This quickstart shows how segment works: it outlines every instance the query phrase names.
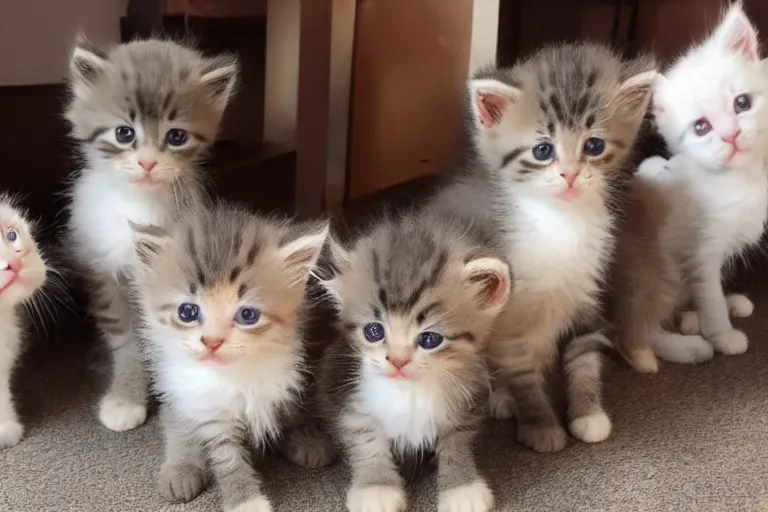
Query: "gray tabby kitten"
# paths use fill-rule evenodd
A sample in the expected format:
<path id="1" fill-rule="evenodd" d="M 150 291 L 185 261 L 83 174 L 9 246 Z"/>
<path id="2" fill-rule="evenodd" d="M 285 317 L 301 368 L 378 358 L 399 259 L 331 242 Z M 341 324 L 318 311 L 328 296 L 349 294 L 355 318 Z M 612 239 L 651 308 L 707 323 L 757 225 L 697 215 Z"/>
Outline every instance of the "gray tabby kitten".
<path id="1" fill-rule="evenodd" d="M 511 283 L 508 266 L 485 235 L 457 219 L 407 215 L 401 219 L 384 221 L 347 250 L 334 245 L 335 277 L 322 282 L 340 312 L 339 338 L 327 348 L 321 366 L 320 378 L 321 402 L 352 469 L 352 483 L 346 499 L 349 512 L 398 512 L 407 508 L 403 480 L 396 465 L 396 459 L 434 449 L 438 460 L 439 512 L 485 512 L 493 506 L 493 495 L 476 469 L 472 446 L 487 403 L 489 378 L 486 361 L 486 341 L 493 322 L 507 300 Z"/>
<path id="2" fill-rule="evenodd" d="M 495 418 L 510 418 L 516 405 L 519 442 L 539 452 L 554 452 L 565 448 L 568 438 L 547 395 L 545 373 L 557 355 L 559 338 L 567 341 L 564 356 L 571 432 L 585 443 L 606 440 L 612 425 L 601 404 L 600 357 L 596 350 L 611 343 L 596 329 L 599 316 L 599 302 L 607 267 L 612 255 L 618 203 L 624 189 L 622 168 L 632 148 L 649 101 L 651 85 L 656 73 L 651 60 L 623 61 L 606 48 L 587 44 L 546 47 L 512 68 L 481 71 L 469 83 L 469 128 L 474 152 L 469 165 L 438 193 L 428 208 L 467 216 L 500 232 L 515 278 L 515 289 L 495 328 L 490 348 L 496 376 L 491 405 Z"/>
<path id="3" fill-rule="evenodd" d="M 146 381 L 139 363 L 138 347 L 134 337 L 131 314 L 122 277 L 135 260 L 130 222 L 167 227 L 189 207 L 205 200 L 197 163 L 215 138 L 220 121 L 235 84 L 238 66 L 234 58 L 226 56 L 207 58 L 194 50 L 169 41 L 155 40 L 137 41 L 103 50 L 80 38 L 72 51 L 70 85 L 71 97 L 65 114 L 86 162 L 74 180 L 71 191 L 70 245 L 76 262 L 90 281 L 92 298 L 91 311 L 112 355 L 112 379 L 99 407 L 99 420 L 115 432 L 131 429 L 145 422 L 147 407 Z"/>
<path id="4" fill-rule="evenodd" d="M 328 230 L 326 221 L 299 225 L 263 218 L 229 206 L 221 205 L 194 214 L 167 232 L 155 226 L 135 226 L 136 249 L 141 262 L 135 272 L 136 302 L 141 315 L 140 330 L 155 389 L 161 396 L 166 452 L 159 479 L 160 492 L 171 502 L 187 502 L 203 491 L 210 471 L 221 489 L 224 511 L 267 512 L 272 508 L 262 491 L 261 479 L 250 462 L 249 447 L 262 448 L 272 441 L 281 440 L 280 447 L 289 460 L 306 467 L 318 467 L 330 463 L 330 448 L 300 411 L 299 398 L 307 379 L 304 337 L 304 295 L 310 272 L 324 243 Z"/>

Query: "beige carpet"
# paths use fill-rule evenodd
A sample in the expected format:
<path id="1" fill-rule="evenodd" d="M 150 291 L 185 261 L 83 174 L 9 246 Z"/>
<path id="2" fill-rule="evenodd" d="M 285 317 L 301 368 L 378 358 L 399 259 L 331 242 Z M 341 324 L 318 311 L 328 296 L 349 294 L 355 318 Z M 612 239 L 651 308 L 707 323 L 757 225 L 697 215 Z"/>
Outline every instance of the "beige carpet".
<path id="1" fill-rule="evenodd" d="M 497 495 L 499 511 L 768 511 L 768 345 L 765 338 L 768 325 L 768 293 L 758 301 L 756 318 L 741 323 L 751 337 L 751 350 L 744 356 L 720 357 L 699 368 L 665 365 L 657 376 L 641 376 L 613 360 L 606 365 L 606 406 L 614 420 L 614 434 L 606 443 L 590 446 L 574 441 L 562 453 L 551 455 L 533 454 L 512 441 L 512 423 L 488 423 L 479 448 L 479 465 Z M 16 512 L 71 511 L 217 511 L 217 491 L 212 488 L 188 505 L 166 505 L 157 493 L 154 479 L 162 457 L 162 441 L 156 418 L 135 431 L 119 434 L 108 431 L 96 421 L 93 405 L 97 387 L 86 347 L 67 331 L 28 353 L 19 374 L 17 389 L 28 434 L 19 446 L 0 452 L 0 511 Z M 301 470 L 274 456 L 265 461 L 268 491 L 277 511 L 342 511 L 348 474 L 341 466 L 315 471 Z M 436 511 L 433 475 L 427 475 L 410 487 L 411 511 Z M 758 284 L 766 280 L 756 277 L 752 280 L 753 296 Z"/>

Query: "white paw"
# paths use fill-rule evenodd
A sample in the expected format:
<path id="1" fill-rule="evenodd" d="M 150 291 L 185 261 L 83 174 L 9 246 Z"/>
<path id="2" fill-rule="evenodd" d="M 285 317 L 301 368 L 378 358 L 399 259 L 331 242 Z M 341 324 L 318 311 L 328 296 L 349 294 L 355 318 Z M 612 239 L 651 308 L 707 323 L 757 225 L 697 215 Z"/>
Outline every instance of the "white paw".
<path id="1" fill-rule="evenodd" d="M 674 333 L 661 333 L 654 342 L 654 350 L 657 356 L 669 362 L 684 364 L 700 364 L 710 360 L 714 355 L 714 350 L 711 344 L 699 335 L 686 335 Z"/>
<path id="2" fill-rule="evenodd" d="M 493 495 L 487 485 L 484 481 L 479 481 L 471 484 L 446 490 L 439 494 L 439 499 L 438 512 L 486 512 L 492 509 L 494 501 Z"/>
<path id="3" fill-rule="evenodd" d="M 731 294 L 726 299 L 730 315 L 736 318 L 746 318 L 751 316 L 754 311 L 754 304 L 748 297 L 742 294 Z"/>
<path id="4" fill-rule="evenodd" d="M 637 174 L 641 175 L 643 177 L 651 177 L 655 176 L 661 172 L 668 170 L 668 161 L 660 156 L 654 156 L 646 159 L 638 166 Z"/>
<path id="5" fill-rule="evenodd" d="M 371 485 L 373 486 L 357 487 L 350 488 L 347 498 L 347 508 L 349 512 L 404 512 L 406 505 L 406 497 L 404 492 L 401 488 L 394 486 L 389 486 Z"/>
<path id="6" fill-rule="evenodd" d="M 508 391 L 503 388 L 496 388 L 491 394 L 489 400 L 489 410 L 491 417 L 497 420 L 509 420 L 514 416 L 515 408 L 514 400 Z"/>
<path id="7" fill-rule="evenodd" d="M 699 320 L 699 315 L 697 311 L 683 311 L 680 315 L 680 332 L 685 335 L 696 335 L 700 333 Z"/>
<path id="8" fill-rule="evenodd" d="M 748 345 L 748 340 L 745 334 L 741 331 L 733 329 L 711 337 L 710 341 L 713 345 L 716 351 L 727 355 L 741 354 L 747 351 Z"/>
<path id="9" fill-rule="evenodd" d="M 4 422 L 0 422 L 0 448 L 7 448 L 12 447 L 18 444 L 22 438 L 24 430 L 22 425 L 16 421 L 6 421 Z"/>
<path id="10" fill-rule="evenodd" d="M 99 413 L 99 419 L 103 425 L 111 430 L 119 432 L 130 430 L 139 426 L 145 422 L 147 414 L 147 409 L 145 404 L 138 404 L 124 397 L 113 395 L 105 395 L 100 402 Z"/>
<path id="11" fill-rule="evenodd" d="M 629 352 L 625 357 L 626 360 L 630 365 L 634 369 L 640 373 L 654 373 L 658 372 L 658 361 L 652 349 L 636 349 Z"/>
<path id="12" fill-rule="evenodd" d="M 570 430 L 573 436 L 586 443 L 595 443 L 605 441 L 609 436 L 612 429 L 612 424 L 610 418 L 603 412 L 577 418 L 571 421 L 570 426 Z"/>
<path id="13" fill-rule="evenodd" d="M 253 498 L 236 506 L 228 511 L 226 512 L 271 512 L 272 508 L 267 498 L 263 496 L 258 496 L 260 497 Z"/>

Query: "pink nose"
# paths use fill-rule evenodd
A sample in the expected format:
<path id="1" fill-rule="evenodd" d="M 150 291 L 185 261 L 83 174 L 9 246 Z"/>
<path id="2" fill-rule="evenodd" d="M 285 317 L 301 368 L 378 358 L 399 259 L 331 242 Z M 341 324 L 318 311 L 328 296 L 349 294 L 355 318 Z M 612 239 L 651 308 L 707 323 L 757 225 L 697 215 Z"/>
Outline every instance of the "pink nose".
<path id="1" fill-rule="evenodd" d="M 389 356 L 389 354 L 386 358 L 393 366 L 399 370 L 406 366 L 410 362 L 410 358 L 403 357 Z"/>
<path id="2" fill-rule="evenodd" d="M 16 273 L 20 272 L 20 270 L 24 267 L 20 258 L 15 258 L 7 262 L 8 266 L 7 268 Z"/>
<path id="3" fill-rule="evenodd" d="M 144 169 L 146 173 L 150 173 L 157 163 L 157 161 L 155 160 L 139 160 L 139 165 Z"/>
<path id="4" fill-rule="evenodd" d="M 212 352 L 214 352 L 226 341 L 221 338 L 214 338 L 202 337 L 201 340 L 204 345 Z"/>
<path id="5" fill-rule="evenodd" d="M 721 139 L 725 142 L 729 143 L 730 144 L 734 144 L 739 135 L 740 135 L 741 131 L 739 128 L 735 130 L 725 134 L 721 135 Z"/>

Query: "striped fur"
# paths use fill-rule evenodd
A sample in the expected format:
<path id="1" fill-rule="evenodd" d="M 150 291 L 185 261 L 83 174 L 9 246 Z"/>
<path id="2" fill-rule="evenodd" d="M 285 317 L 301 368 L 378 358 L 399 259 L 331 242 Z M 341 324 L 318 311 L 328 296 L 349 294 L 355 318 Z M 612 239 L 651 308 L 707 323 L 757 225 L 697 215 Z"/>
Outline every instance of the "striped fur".
<path id="1" fill-rule="evenodd" d="M 337 275 L 322 282 L 340 311 L 337 340 L 327 350 L 321 366 L 320 383 L 326 414 L 352 468 L 352 482 L 346 506 L 353 512 L 365 510 L 395 510 L 405 505 L 402 480 L 395 461 L 434 449 L 439 463 L 440 510 L 466 500 L 478 511 L 489 510 L 493 497 L 475 467 L 472 446 L 485 407 L 489 385 L 485 342 L 493 321 L 507 300 L 510 279 L 507 266 L 487 234 L 458 219 L 406 214 L 401 218 L 384 220 L 369 233 L 359 238 L 349 252 L 336 245 L 334 257 Z M 445 337 L 442 344 L 430 351 L 416 345 L 419 334 L 434 331 Z M 365 338 L 364 328 L 377 321 L 386 329 L 385 340 L 374 344 Z M 405 362 L 399 378 L 394 377 L 397 371 L 388 360 Z"/>
<path id="2" fill-rule="evenodd" d="M 100 401 L 99 418 L 110 429 L 119 431 L 134 428 L 146 419 L 146 380 L 139 365 L 130 309 L 121 277 L 135 260 L 130 222 L 168 227 L 188 209 L 205 201 L 199 162 L 214 139 L 237 77 L 237 61 L 227 56 L 207 58 L 191 48 L 169 41 L 150 39 L 101 49 L 81 38 L 73 47 L 70 64 L 70 96 L 65 115 L 86 164 L 73 180 L 70 205 L 69 240 L 75 261 L 91 284 L 91 312 L 101 333 L 112 352 L 112 377 L 107 391 Z M 187 134 L 183 144 L 169 145 L 169 134 L 179 129 Z M 119 131 L 131 130 L 132 140 L 118 140 Z"/>
<path id="3" fill-rule="evenodd" d="M 516 407 L 519 441 L 539 452 L 560 451 L 568 440 L 546 392 L 545 373 L 557 355 L 558 340 L 582 325 L 596 326 L 606 271 L 614 250 L 614 231 L 621 212 L 628 174 L 624 169 L 647 108 L 655 68 L 648 58 L 624 61 L 602 46 L 582 44 L 546 47 L 511 68 L 482 70 L 468 84 L 467 126 L 472 146 L 466 167 L 457 172 L 428 205 L 431 210 L 466 216 L 501 235 L 517 283 L 506 309 L 497 322 L 490 350 L 497 375 L 491 402 L 494 417 L 510 417 Z M 583 365 L 573 359 L 567 370 L 571 400 L 579 404 L 570 408 L 571 432 L 586 442 L 606 438 L 611 425 L 600 404 L 599 358 L 568 347 L 565 351 L 593 361 Z M 601 154 L 587 154 L 587 140 L 596 139 L 605 146 Z M 537 146 L 550 144 L 551 156 L 537 159 Z M 583 427 L 584 422 L 601 430 L 598 437 Z M 578 341 L 598 340 L 596 333 Z M 580 416 L 585 410 L 590 419 Z"/>
<path id="4" fill-rule="evenodd" d="M 316 466 L 328 463 L 330 450 L 323 443 L 301 410 L 301 395 L 305 388 L 304 297 L 306 283 L 327 234 L 327 223 L 315 222 L 301 225 L 259 217 L 231 206 L 219 205 L 210 210 L 200 210 L 166 232 L 154 226 L 133 226 L 140 263 L 135 273 L 135 302 L 140 314 L 140 331 L 155 390 L 161 396 L 166 440 L 166 459 L 160 472 L 160 490 L 170 501 L 189 501 L 201 492 L 208 478 L 207 466 L 220 488 L 225 511 L 254 502 L 262 503 L 260 510 L 270 510 L 261 490 L 261 478 L 250 463 L 248 447 L 262 448 L 272 441 L 279 441 L 285 455 L 298 464 Z M 181 304 L 194 304 L 199 310 L 199 320 L 184 323 L 178 313 Z M 252 308 L 260 313 L 257 322 L 250 326 L 236 320 L 242 308 Z M 210 339 L 222 340 L 220 346 L 206 345 Z"/>

